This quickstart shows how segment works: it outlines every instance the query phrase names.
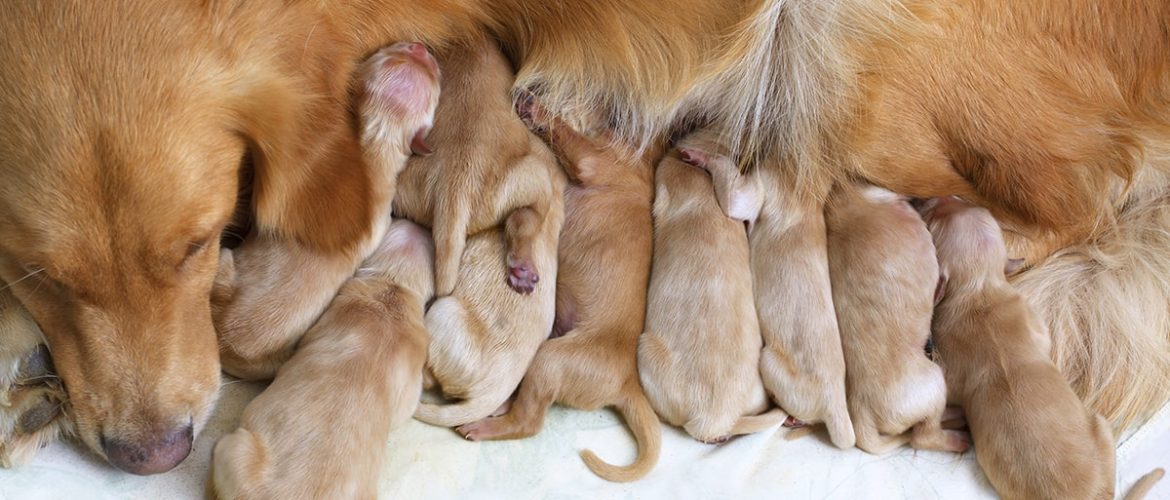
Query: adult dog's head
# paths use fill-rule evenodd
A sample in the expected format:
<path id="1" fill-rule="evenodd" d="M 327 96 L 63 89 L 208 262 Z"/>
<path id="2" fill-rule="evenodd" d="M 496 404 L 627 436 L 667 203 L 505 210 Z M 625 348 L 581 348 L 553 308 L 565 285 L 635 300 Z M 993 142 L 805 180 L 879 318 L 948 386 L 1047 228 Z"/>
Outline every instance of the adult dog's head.
<path id="1" fill-rule="evenodd" d="M 345 114 L 346 77 L 339 71 L 328 27 L 300 20 L 291 9 L 252 2 L 213 4 L 125 0 L 116 2 L 6 2 L 0 9 L 0 214 L 0 275 L 41 326 L 71 401 L 70 413 L 82 441 L 117 467 L 142 475 L 169 470 L 183 460 L 214 405 L 220 376 L 216 341 L 208 294 L 217 268 L 220 234 L 233 216 L 241 164 L 255 163 L 256 189 L 252 203 L 259 230 L 280 232 L 307 245 L 327 249 L 349 244 L 364 225 L 365 182 L 351 165 L 358 160 L 351 126 Z M 330 224 L 317 223 L 321 213 L 329 213 Z"/>

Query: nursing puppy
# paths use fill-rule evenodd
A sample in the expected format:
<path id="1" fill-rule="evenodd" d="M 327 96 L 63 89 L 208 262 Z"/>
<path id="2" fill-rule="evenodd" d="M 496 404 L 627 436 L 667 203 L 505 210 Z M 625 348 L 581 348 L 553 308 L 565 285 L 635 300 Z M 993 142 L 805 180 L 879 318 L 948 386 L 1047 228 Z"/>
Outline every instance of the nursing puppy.
<path id="1" fill-rule="evenodd" d="M 763 162 L 751 175 L 741 174 L 737 166 L 729 162 L 712 162 L 708 168 L 712 174 L 717 198 L 728 217 L 750 220 L 749 240 L 753 289 L 763 343 L 760 359 L 760 373 L 766 391 L 790 417 L 786 425 L 799 426 L 824 422 L 834 445 L 844 449 L 855 446 L 855 434 L 846 403 L 845 365 L 833 302 L 827 257 L 826 231 L 822 204 L 807 194 L 800 193 L 782 173 L 780 162 Z"/>
<path id="2" fill-rule="evenodd" d="M 870 453 L 881 454 L 909 442 L 914 448 L 962 452 L 969 446 L 961 432 L 943 430 L 940 423 L 947 403 L 942 370 L 925 356 L 924 348 L 929 338 L 934 296 L 939 278 L 929 233 L 906 198 L 877 187 L 848 185 L 837 187 L 827 205 L 828 251 L 834 304 L 838 319 L 845 362 L 848 406 L 855 430 L 857 446 Z"/>
<path id="3" fill-rule="evenodd" d="M 504 223 L 507 235 L 507 257 L 501 263 L 499 277 L 520 293 L 531 293 L 543 274 L 552 272 L 535 264 L 532 241 L 548 214 L 554 196 L 545 171 L 550 163 L 546 146 L 528 131 L 524 123 L 514 114 L 511 91 L 514 76 L 510 65 L 494 42 L 482 34 L 442 52 L 441 56 L 444 66 L 444 95 L 440 100 L 430 141 L 442 145 L 434 155 L 424 159 L 416 159 L 400 178 L 401 191 L 394 203 L 394 213 L 431 227 L 436 247 L 436 296 L 449 296 L 455 288 L 467 237 Z"/>
<path id="4" fill-rule="evenodd" d="M 402 219 L 392 224 L 379 248 L 343 286 L 323 316 L 303 338 L 293 356 L 279 370 L 275 381 L 245 408 L 239 429 L 218 441 L 213 456 L 212 485 L 217 496 L 227 499 L 300 498 L 375 498 L 389 432 L 410 418 L 419 403 L 428 335 L 423 323 L 424 305 L 433 295 L 433 250 L 427 230 Z"/>
<path id="5" fill-rule="evenodd" d="M 285 241 L 279 237 L 261 232 L 254 234 L 234 250 L 222 250 L 219 270 L 212 293 L 212 306 L 221 342 L 221 357 L 225 371 L 242 378 L 255 379 L 271 378 L 283 361 L 290 356 L 301 333 L 308 328 L 328 304 L 338 287 L 351 275 L 356 264 L 376 247 L 389 224 L 390 205 L 395 193 L 396 180 L 412 153 L 427 154 L 431 152 L 424 139 L 431 126 L 439 94 L 439 67 L 422 44 L 399 43 L 375 52 L 358 71 L 363 86 L 359 106 L 364 164 L 370 171 L 374 215 L 373 225 L 366 238 L 343 252 L 324 254 Z M 297 286 L 288 286 L 291 279 L 297 280 Z"/>
<path id="6" fill-rule="evenodd" d="M 1009 262 L 999 226 L 989 212 L 954 197 L 932 199 L 923 206 L 923 214 L 933 236 L 945 288 L 933 322 L 936 357 L 943 368 L 951 401 L 962 406 L 974 440 L 977 461 L 998 493 L 1008 499 L 1055 498 L 1113 498 L 1115 447 L 1111 427 L 1104 418 L 1087 409 L 1051 360 L 1051 340 L 1045 326 L 1005 278 L 1005 268 Z"/>
<path id="7" fill-rule="evenodd" d="M 759 431 L 782 421 L 785 415 L 779 409 L 757 416 L 770 406 L 759 376 L 758 364 L 761 341 L 753 299 L 745 223 L 726 217 L 717 202 L 711 178 L 701 167 L 713 161 L 730 161 L 718 154 L 718 142 L 706 136 L 691 135 L 678 146 L 678 152 L 663 159 L 657 167 L 654 206 L 654 253 L 647 303 L 645 330 L 638 345 L 638 367 L 642 385 L 657 414 L 669 424 L 683 427 L 692 437 L 707 443 L 723 442 L 731 436 Z M 700 166 L 687 164 L 683 158 Z"/>
<path id="8" fill-rule="evenodd" d="M 618 467 L 605 463 L 588 449 L 580 453 L 587 466 L 602 478 L 613 481 L 634 481 L 646 475 L 657 462 L 661 444 L 660 424 L 642 389 L 637 372 L 637 346 L 646 315 L 646 296 L 652 256 L 652 210 L 654 163 L 661 151 L 653 149 L 639 158 L 635 152 L 617 147 L 611 142 L 583 136 L 560 121 L 549 117 L 537 104 L 525 100 L 521 115 L 529 117 L 534 129 L 544 130 L 548 141 L 559 154 L 572 182 L 565 192 L 565 220 L 558 246 L 555 319 L 552 338 L 540 345 L 507 414 L 464 425 L 458 431 L 470 440 L 511 439 L 531 436 L 540 431 L 548 407 L 554 402 L 588 410 L 614 405 L 631 428 L 642 452 L 630 466 Z"/>

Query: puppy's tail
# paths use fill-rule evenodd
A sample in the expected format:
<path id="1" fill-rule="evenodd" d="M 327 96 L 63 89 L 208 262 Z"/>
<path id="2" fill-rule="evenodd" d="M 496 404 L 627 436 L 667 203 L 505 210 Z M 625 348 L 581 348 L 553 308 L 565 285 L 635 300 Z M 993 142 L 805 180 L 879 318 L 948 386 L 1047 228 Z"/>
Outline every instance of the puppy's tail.
<path id="1" fill-rule="evenodd" d="M 1165 471 L 1161 468 L 1157 468 L 1138 479 L 1129 492 L 1125 495 L 1124 500 L 1140 500 L 1146 497 L 1155 484 L 1159 482 L 1165 475 Z"/>
<path id="2" fill-rule="evenodd" d="M 214 447 L 211 465 L 211 480 L 207 488 L 211 498 L 233 499 L 248 498 L 258 493 L 257 489 L 267 482 L 262 476 L 267 467 L 268 458 L 266 448 L 253 433 L 246 429 L 240 428 L 220 439 Z"/>
<path id="3" fill-rule="evenodd" d="M 786 420 L 788 416 L 786 412 L 778 407 L 758 415 L 740 417 L 735 423 L 728 434 L 732 436 L 750 434 L 762 431 L 768 428 L 779 424 Z"/>
<path id="4" fill-rule="evenodd" d="M 631 482 L 642 478 L 657 464 L 661 449 L 661 429 L 659 420 L 640 385 L 636 380 L 627 384 L 621 401 L 615 405 L 618 410 L 629 426 L 639 447 L 638 457 L 629 466 L 617 466 L 604 462 L 590 450 L 580 450 L 580 456 L 590 470 L 603 479 L 615 482 Z"/>
<path id="5" fill-rule="evenodd" d="M 854 427 L 844 403 L 840 409 L 829 413 L 825 419 L 825 424 L 829 434 L 831 442 L 840 449 L 848 449 L 854 447 L 856 443 L 856 439 Z"/>
<path id="6" fill-rule="evenodd" d="M 489 416 L 507 400 L 511 390 L 498 397 L 487 395 L 466 399 L 456 403 L 443 405 L 427 403 L 420 403 L 413 417 L 427 424 L 444 427 L 455 427 L 483 419 Z"/>

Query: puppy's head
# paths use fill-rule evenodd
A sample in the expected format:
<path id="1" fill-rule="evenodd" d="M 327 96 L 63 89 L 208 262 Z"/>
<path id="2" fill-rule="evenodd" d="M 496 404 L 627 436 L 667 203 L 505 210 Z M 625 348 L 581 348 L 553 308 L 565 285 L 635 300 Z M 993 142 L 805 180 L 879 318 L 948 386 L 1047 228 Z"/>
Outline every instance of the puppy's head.
<path id="1" fill-rule="evenodd" d="M 932 235 L 937 255 L 941 280 L 946 282 L 975 283 L 1003 280 L 1005 273 L 1011 267 L 999 225 L 988 211 L 954 196 L 933 198 L 921 204 L 918 208 Z"/>
<path id="2" fill-rule="evenodd" d="M 366 226 L 366 221 L 338 214 L 364 213 L 361 178 L 328 171 L 335 182 L 327 183 L 307 172 L 325 155 L 276 155 L 293 144 L 328 152 L 320 143 L 334 137 L 354 139 L 323 126 L 311 131 L 295 120 L 310 115 L 313 124 L 346 123 L 340 106 L 328 105 L 311 112 L 297 111 L 309 97 L 345 93 L 344 80 L 330 89 L 291 85 L 278 77 L 303 67 L 330 69 L 329 63 L 301 39 L 273 36 L 267 46 L 256 38 L 271 21 L 239 10 L 262 7 L 250 1 L 229 12 L 253 24 L 240 26 L 196 3 L 178 5 L 122 0 L 116 3 L 17 2 L 0 6 L 0 64 L 6 68 L 0 74 L 0 275 L 41 327 L 70 399 L 69 414 L 82 441 L 114 465 L 132 473 L 149 474 L 170 470 L 188 455 L 193 439 L 210 414 L 218 390 L 219 366 L 208 296 L 217 267 L 220 233 L 232 217 L 241 165 L 246 157 L 256 158 L 258 223 L 266 232 L 287 229 L 299 236 L 321 234 L 323 249 L 352 239 L 349 228 Z M 337 225 L 317 224 L 308 210 L 321 204 L 333 206 Z M 288 64 L 276 54 L 287 45 L 296 45 L 297 64 Z M 332 186 L 324 196 L 305 186 Z M 300 159 L 276 166 L 282 158 Z"/>

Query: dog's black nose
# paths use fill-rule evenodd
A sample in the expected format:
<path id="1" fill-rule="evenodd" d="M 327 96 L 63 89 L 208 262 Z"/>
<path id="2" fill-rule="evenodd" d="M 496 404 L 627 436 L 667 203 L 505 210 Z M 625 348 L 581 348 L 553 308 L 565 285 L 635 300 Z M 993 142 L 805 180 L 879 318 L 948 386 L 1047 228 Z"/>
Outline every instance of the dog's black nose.
<path id="1" fill-rule="evenodd" d="M 111 464 L 124 471 L 140 475 L 149 475 L 165 472 L 174 468 L 188 456 L 192 448 L 193 434 L 192 428 L 189 424 L 181 428 L 159 433 L 135 440 L 126 440 L 101 436 L 101 446 Z"/>

